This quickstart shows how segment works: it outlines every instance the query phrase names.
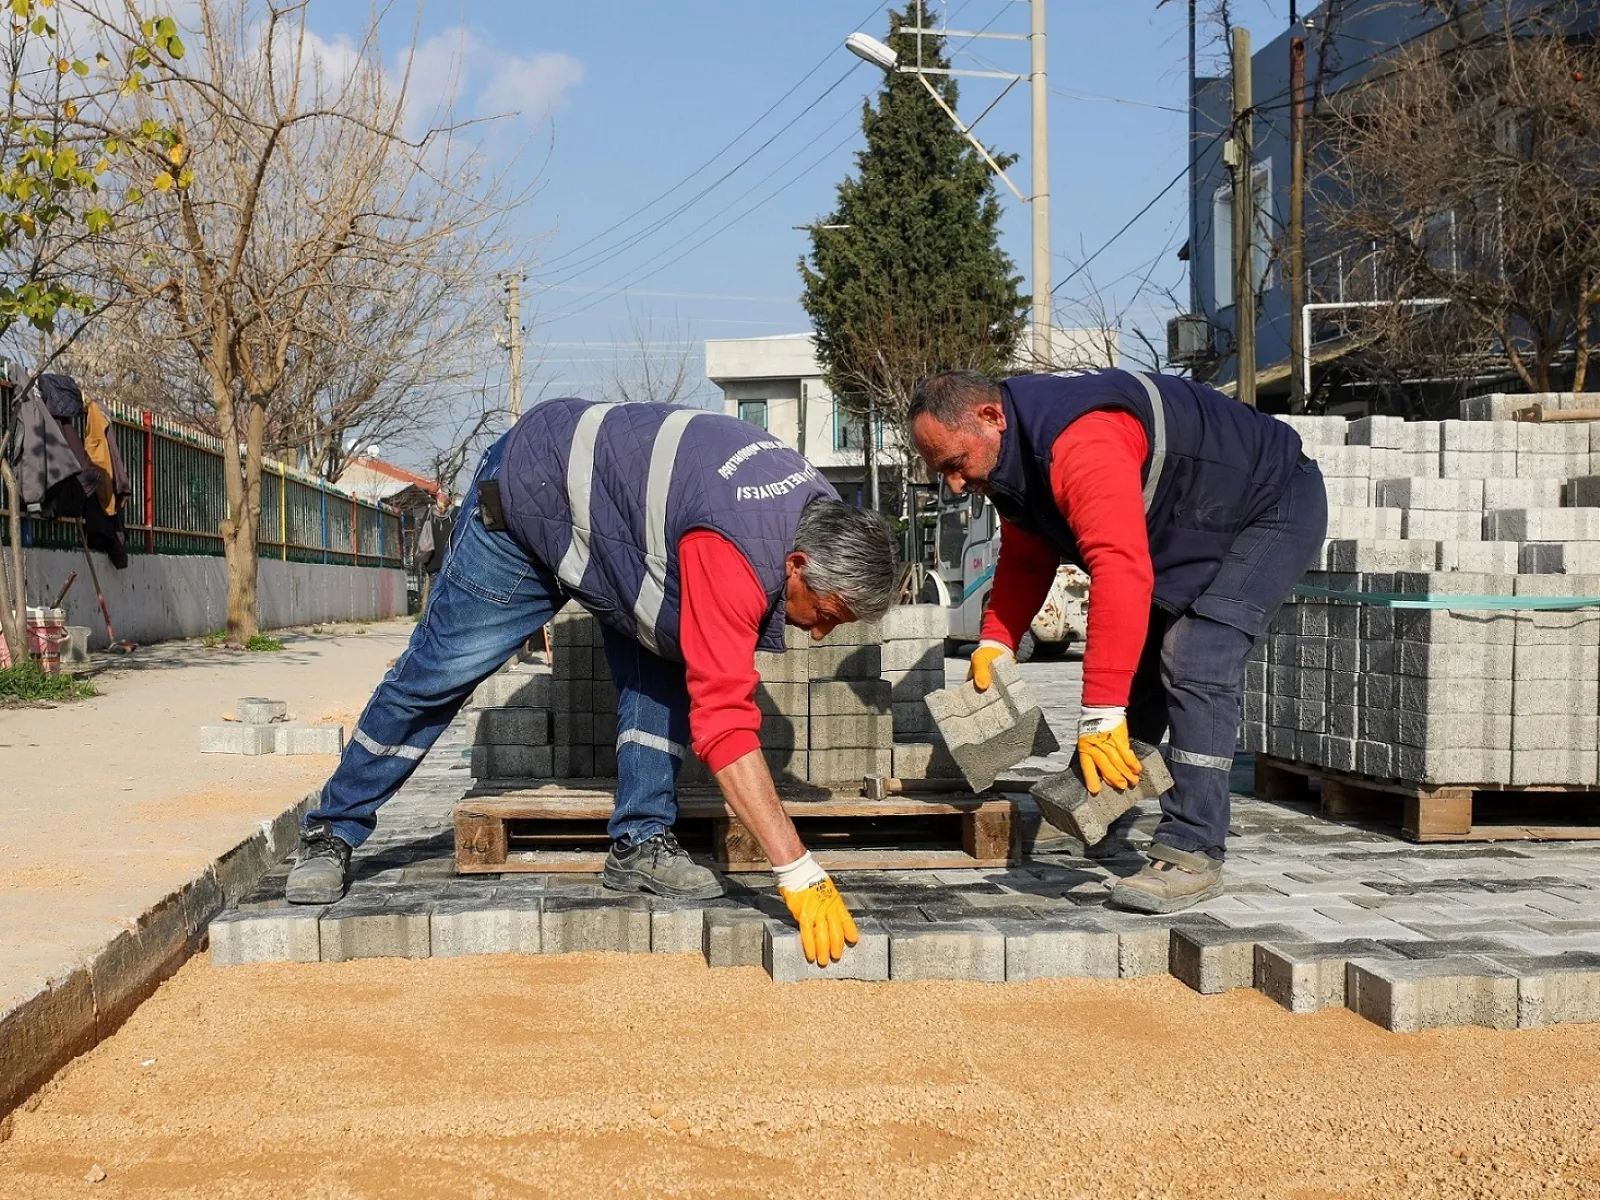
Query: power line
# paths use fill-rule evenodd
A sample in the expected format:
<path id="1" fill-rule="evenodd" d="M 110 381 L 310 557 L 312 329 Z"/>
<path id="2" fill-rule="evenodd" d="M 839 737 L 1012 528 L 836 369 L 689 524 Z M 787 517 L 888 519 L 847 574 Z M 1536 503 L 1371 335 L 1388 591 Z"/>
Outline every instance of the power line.
<path id="1" fill-rule="evenodd" d="M 1188 163 L 1146 204 L 1086 259 L 1050 290 L 1052 296 L 1084 270 L 1146 214 L 1180 182 L 1190 173 Z M 1224 133 L 1220 133 L 1213 136 L 1207 146 L 1203 147 L 1200 153 L 1216 142 L 1222 140 Z"/>
<path id="2" fill-rule="evenodd" d="M 808 72 L 734 137 L 703 163 L 663 192 L 654 197 L 612 225 L 548 261 L 545 266 L 553 266 L 570 258 L 596 241 L 608 237 L 637 217 L 672 195 L 710 167 L 760 124 L 828 63 L 837 48 L 831 47 Z M 879 10 L 876 2 L 861 20 L 869 19 Z"/>

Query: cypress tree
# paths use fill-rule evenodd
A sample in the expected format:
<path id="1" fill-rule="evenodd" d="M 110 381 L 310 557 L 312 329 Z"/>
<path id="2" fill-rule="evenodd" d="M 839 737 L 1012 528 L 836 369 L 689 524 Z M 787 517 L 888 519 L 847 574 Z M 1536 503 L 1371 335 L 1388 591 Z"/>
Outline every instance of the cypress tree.
<path id="1" fill-rule="evenodd" d="M 842 403 L 859 411 L 870 402 L 898 434 L 916 379 L 939 369 L 966 368 L 999 375 L 1008 368 L 1030 304 L 1014 265 L 998 244 L 999 207 L 993 173 L 915 75 L 889 72 L 875 101 L 863 104 L 862 125 L 867 147 L 856 155 L 856 174 L 839 183 L 835 210 L 812 226 L 810 255 L 799 262 L 804 284 L 802 303 L 814 323 L 819 357 L 826 383 Z M 933 27 L 927 0 L 909 0 L 904 11 L 890 13 L 890 44 L 904 66 L 918 63 L 918 36 L 904 31 L 908 27 Z M 948 67 L 941 38 L 921 35 L 921 66 Z M 925 76 L 955 110 L 959 88 L 950 76 Z M 995 155 L 1007 167 L 1016 157 Z"/>

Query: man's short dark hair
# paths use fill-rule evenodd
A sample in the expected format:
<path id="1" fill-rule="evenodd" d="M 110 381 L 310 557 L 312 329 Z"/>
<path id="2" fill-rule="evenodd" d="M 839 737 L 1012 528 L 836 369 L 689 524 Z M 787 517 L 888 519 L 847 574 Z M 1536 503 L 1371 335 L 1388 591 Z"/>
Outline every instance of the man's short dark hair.
<path id="1" fill-rule="evenodd" d="M 967 370 L 950 370 L 930 376 L 918 382 L 907 411 L 907 424 L 925 413 L 943 425 L 953 428 L 968 424 L 974 407 L 983 402 L 1000 402 L 1002 394 L 997 383 L 979 372 Z"/>

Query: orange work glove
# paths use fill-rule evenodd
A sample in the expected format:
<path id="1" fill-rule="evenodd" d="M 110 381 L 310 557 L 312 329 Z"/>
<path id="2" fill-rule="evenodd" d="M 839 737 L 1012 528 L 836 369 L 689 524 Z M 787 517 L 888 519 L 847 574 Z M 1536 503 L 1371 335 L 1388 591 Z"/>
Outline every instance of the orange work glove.
<path id="1" fill-rule="evenodd" d="M 821 968 L 842 959 L 846 945 L 854 945 L 860 940 L 857 927 L 835 885 L 808 853 L 795 863 L 775 869 L 779 884 L 779 891 L 797 925 L 806 959 Z M 813 881 L 790 887 L 784 884 L 807 878 Z"/>
<path id="2" fill-rule="evenodd" d="M 992 686 L 994 664 L 1001 659 L 1009 661 L 1014 658 L 1013 651 L 1001 643 L 989 639 L 980 642 L 971 657 L 967 677 L 980 692 L 986 691 Z"/>
<path id="3" fill-rule="evenodd" d="M 1084 707 L 1080 717 L 1077 746 L 1080 768 L 1090 794 L 1099 795 L 1103 779 L 1117 789 L 1125 789 L 1138 779 L 1143 768 L 1131 747 L 1124 707 Z"/>

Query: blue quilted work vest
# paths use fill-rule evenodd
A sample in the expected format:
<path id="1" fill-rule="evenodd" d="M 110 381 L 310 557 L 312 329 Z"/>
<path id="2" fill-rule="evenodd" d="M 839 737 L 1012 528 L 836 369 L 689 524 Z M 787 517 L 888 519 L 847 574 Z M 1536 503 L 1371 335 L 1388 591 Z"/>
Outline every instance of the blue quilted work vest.
<path id="1" fill-rule="evenodd" d="M 770 602 L 758 645 L 764 650 L 783 651 L 785 561 L 803 510 L 813 499 L 838 497 L 831 485 L 798 453 L 753 425 L 717 412 L 660 404 L 607 404 L 566 397 L 544 402 L 525 415 L 507 436 L 500 481 L 502 504 L 511 536 L 556 574 L 564 589 L 602 621 L 664 657 L 681 661 L 678 541 L 691 530 L 711 529 L 731 541 L 749 562 Z"/>
<path id="2" fill-rule="evenodd" d="M 1058 437 L 1072 421 L 1094 410 L 1129 411 L 1143 423 L 1149 448 L 1143 470 L 1145 515 L 1155 578 L 1154 602 L 1173 612 L 1183 612 L 1212 583 L 1237 534 L 1277 503 L 1301 457 L 1301 441 L 1293 428 L 1191 380 L 1170 376 L 1108 370 L 1075 376 L 1034 375 L 1011 378 L 1002 384 L 1007 422 L 996 468 L 990 479 L 994 504 L 1005 518 L 1051 541 L 1069 562 L 1084 566 L 1076 541 L 1056 503 L 1050 481 L 1050 455 Z"/>

